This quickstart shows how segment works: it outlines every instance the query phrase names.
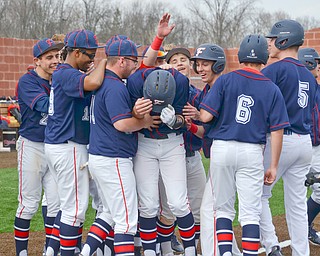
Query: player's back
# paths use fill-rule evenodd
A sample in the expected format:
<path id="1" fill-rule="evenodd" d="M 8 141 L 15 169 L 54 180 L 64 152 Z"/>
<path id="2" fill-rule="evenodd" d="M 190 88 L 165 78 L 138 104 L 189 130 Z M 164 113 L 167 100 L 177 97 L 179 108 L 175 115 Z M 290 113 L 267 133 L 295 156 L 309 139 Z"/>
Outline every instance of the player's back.
<path id="1" fill-rule="evenodd" d="M 297 60 L 292 58 L 286 58 L 268 66 L 262 70 L 262 73 L 273 81 L 280 89 L 284 97 L 291 126 L 292 131 L 299 134 L 310 134 L 311 116 L 311 112 L 314 105 L 314 99 L 317 86 L 315 79 L 309 70 L 301 63 Z"/>
<path id="2" fill-rule="evenodd" d="M 30 140 L 38 142 L 44 142 L 44 133 L 46 125 L 47 119 L 47 113 L 41 113 L 35 109 L 35 105 L 41 98 L 48 97 L 50 90 L 50 86 L 49 81 L 42 78 L 38 76 L 36 72 L 32 70 L 22 76 L 19 81 L 16 89 L 21 113 L 22 115 L 22 121 L 20 125 L 19 132 L 22 136 Z"/>
<path id="3" fill-rule="evenodd" d="M 288 118 L 285 112 L 285 106 L 279 88 L 267 78 L 257 71 L 253 72 L 252 70 L 243 69 L 234 71 L 220 77 L 215 83 L 201 105 L 205 109 L 209 107 L 214 111 L 217 119 L 215 124 L 211 126 L 208 137 L 220 140 L 234 140 L 242 142 L 264 144 L 266 143 L 266 135 L 274 127 L 288 127 Z"/>
<path id="4" fill-rule="evenodd" d="M 61 64 L 53 74 L 52 79 L 52 83 L 50 95 L 50 100 L 48 122 L 45 133 L 45 142 L 51 144 L 65 143 L 69 140 L 82 144 L 88 144 L 89 138 L 89 133 L 85 136 L 81 132 L 81 138 L 76 138 L 76 129 L 82 129 L 89 132 L 89 110 L 90 100 L 84 100 L 85 96 L 83 86 L 83 82 L 86 75 L 66 64 Z"/>

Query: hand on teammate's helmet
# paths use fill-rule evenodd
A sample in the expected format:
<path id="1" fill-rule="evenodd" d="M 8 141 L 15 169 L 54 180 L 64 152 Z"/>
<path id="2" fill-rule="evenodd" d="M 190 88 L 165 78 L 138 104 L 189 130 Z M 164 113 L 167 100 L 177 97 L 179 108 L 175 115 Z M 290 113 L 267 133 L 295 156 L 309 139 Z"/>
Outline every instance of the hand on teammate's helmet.
<path id="1" fill-rule="evenodd" d="M 169 104 L 168 105 L 168 106 L 162 109 L 161 113 L 160 118 L 164 124 L 165 123 L 169 128 L 170 126 L 171 130 L 176 121 L 176 117 L 174 108 Z"/>

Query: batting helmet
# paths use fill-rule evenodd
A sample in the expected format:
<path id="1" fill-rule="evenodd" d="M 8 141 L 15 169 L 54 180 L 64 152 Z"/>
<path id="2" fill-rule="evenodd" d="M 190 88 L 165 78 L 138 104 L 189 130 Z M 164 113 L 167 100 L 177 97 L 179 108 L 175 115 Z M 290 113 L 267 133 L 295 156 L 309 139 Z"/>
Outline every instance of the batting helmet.
<path id="1" fill-rule="evenodd" d="M 319 62 L 320 64 L 320 59 L 319 55 L 315 49 L 311 48 L 302 48 L 304 49 L 299 49 L 298 53 L 298 57 L 299 61 L 303 63 L 309 70 L 314 70 L 317 66 Z"/>
<path id="2" fill-rule="evenodd" d="M 162 109 L 168 106 L 168 104 L 172 104 L 175 97 L 176 89 L 176 83 L 174 78 L 172 74 L 168 71 L 160 69 L 156 69 L 149 74 L 146 79 L 144 83 L 143 90 L 143 95 L 145 99 L 149 99 L 153 101 L 153 105 L 152 112 L 160 113 Z"/>
<path id="3" fill-rule="evenodd" d="M 226 62 L 226 59 L 224 51 L 221 47 L 215 44 L 203 44 L 196 48 L 194 55 L 190 60 L 194 60 L 193 66 L 194 72 L 198 73 L 196 69 L 196 60 L 199 59 L 213 61 L 214 63 L 212 66 L 212 71 L 216 74 L 220 73 L 224 70 Z"/>
<path id="4" fill-rule="evenodd" d="M 244 38 L 240 45 L 240 47 L 238 53 L 238 58 L 240 63 L 248 62 L 251 63 L 257 63 L 266 64 L 269 56 L 268 51 L 268 44 L 266 38 L 263 36 L 253 34 L 255 35 L 249 35 Z"/>
<path id="5" fill-rule="evenodd" d="M 283 20 L 274 24 L 272 28 L 270 33 L 265 37 L 270 38 L 276 38 L 275 45 L 278 49 L 283 50 L 288 48 L 292 46 L 300 46 L 303 44 L 304 40 L 304 30 L 301 24 L 296 21 L 292 20 Z"/>

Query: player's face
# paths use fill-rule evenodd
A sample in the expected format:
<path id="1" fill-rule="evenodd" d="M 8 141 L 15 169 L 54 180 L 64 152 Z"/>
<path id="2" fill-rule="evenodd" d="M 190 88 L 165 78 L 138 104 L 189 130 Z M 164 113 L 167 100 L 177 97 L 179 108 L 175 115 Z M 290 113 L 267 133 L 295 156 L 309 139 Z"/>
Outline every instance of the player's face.
<path id="1" fill-rule="evenodd" d="M 201 77 L 202 81 L 207 84 L 212 85 L 215 79 L 216 74 L 212 71 L 212 66 L 214 63 L 213 61 L 197 59 L 196 62 L 196 67 L 197 71 Z"/>
<path id="2" fill-rule="evenodd" d="M 311 71 L 315 78 L 318 78 L 319 77 L 320 67 L 320 61 L 319 59 L 317 67 L 313 70 Z"/>
<path id="3" fill-rule="evenodd" d="M 53 73 L 59 63 L 60 58 L 60 54 L 58 50 L 52 50 L 46 53 L 45 53 L 38 58 L 35 59 L 35 62 L 38 69 L 42 69 L 43 71 L 44 72 L 50 75 Z"/>
<path id="4" fill-rule="evenodd" d="M 275 45 L 276 38 L 269 38 L 268 41 L 268 47 L 269 57 L 272 58 L 277 58 L 279 53 L 280 53 L 280 51 Z"/>
<path id="5" fill-rule="evenodd" d="M 163 59 L 157 58 L 155 65 L 156 66 L 158 67 L 162 65 L 166 64 L 166 63 L 165 59 Z"/>
<path id="6" fill-rule="evenodd" d="M 188 57 L 183 54 L 179 53 L 178 53 L 174 55 L 170 58 L 170 63 L 169 63 L 172 67 L 176 69 L 183 74 L 188 77 L 189 77 L 190 73 L 191 66 L 190 65 L 190 61 Z"/>
<path id="7" fill-rule="evenodd" d="M 131 57 L 122 57 L 124 60 L 125 68 L 123 76 L 123 78 L 126 78 L 130 76 L 138 67 L 138 61 L 137 57 L 133 57 L 129 56 Z"/>
<path id="8" fill-rule="evenodd" d="M 92 64 L 94 61 L 95 56 L 96 52 L 96 49 L 76 49 L 79 50 L 79 69 L 85 72 L 87 72 L 92 65 Z"/>

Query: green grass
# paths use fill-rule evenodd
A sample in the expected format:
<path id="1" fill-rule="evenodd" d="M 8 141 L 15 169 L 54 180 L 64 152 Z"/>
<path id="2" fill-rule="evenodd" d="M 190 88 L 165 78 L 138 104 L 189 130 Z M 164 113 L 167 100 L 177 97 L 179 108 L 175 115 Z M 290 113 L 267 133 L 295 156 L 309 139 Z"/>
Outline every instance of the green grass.
<path id="1" fill-rule="evenodd" d="M 18 192 L 18 174 L 16 168 L 11 168 L 9 169 L 0 169 L 0 233 L 10 232 L 11 234 L 13 231 L 13 227 L 15 215 L 18 204 L 17 198 Z M 41 210 L 41 204 L 36 214 L 31 221 L 30 231 L 42 231 L 44 228 Z M 84 224 L 84 229 L 89 229 L 94 219 L 95 213 L 91 206 L 91 200 L 86 215 L 86 220 Z"/>
<path id="2" fill-rule="evenodd" d="M 13 225 L 18 202 L 17 200 L 18 188 L 18 176 L 16 168 L 10 168 L 8 169 L 0 169 L 0 233 L 9 232 L 13 232 Z M 273 195 L 270 201 L 271 210 L 273 215 L 279 215 L 284 214 L 283 191 L 283 184 L 281 179 L 275 186 L 273 190 Z M 41 211 L 41 206 L 40 206 L 37 213 L 33 218 L 31 222 L 31 231 L 39 231 L 43 230 L 43 223 Z M 84 224 L 84 229 L 88 229 L 92 223 L 94 219 L 95 213 L 91 206 L 91 200 L 90 202 L 86 216 L 86 220 Z M 206 170 L 208 170 L 209 166 L 209 160 L 204 158 L 203 162 Z M 233 224 L 238 226 L 237 215 Z M 310 195 L 310 189 L 307 194 Z M 237 202 L 236 205 L 237 208 Z"/>

